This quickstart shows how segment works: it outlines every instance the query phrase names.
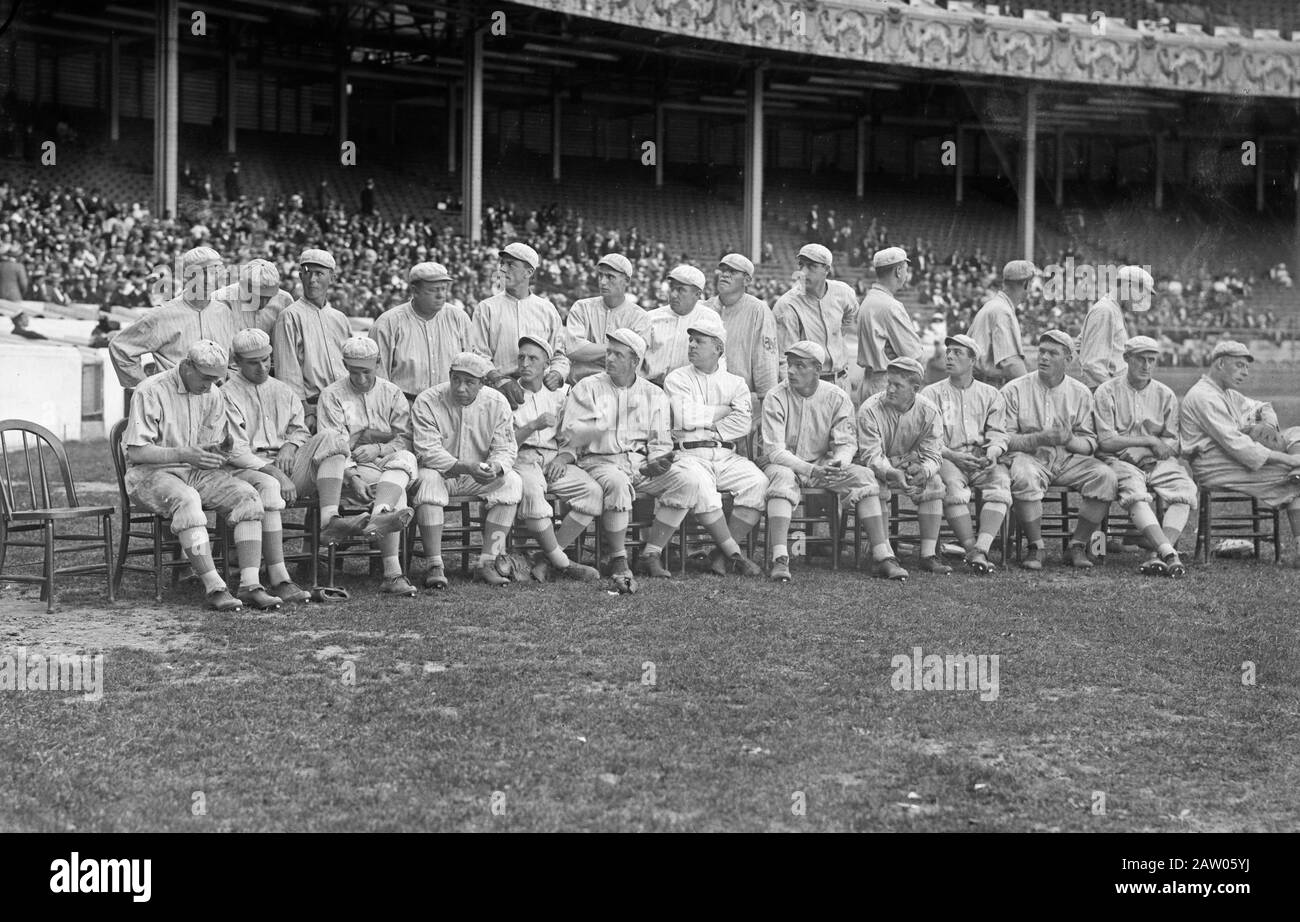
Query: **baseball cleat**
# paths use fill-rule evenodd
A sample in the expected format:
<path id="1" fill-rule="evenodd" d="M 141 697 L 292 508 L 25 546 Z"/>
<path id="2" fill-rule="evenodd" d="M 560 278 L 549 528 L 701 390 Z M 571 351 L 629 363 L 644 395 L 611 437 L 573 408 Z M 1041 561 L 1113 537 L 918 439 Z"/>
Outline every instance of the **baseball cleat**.
<path id="1" fill-rule="evenodd" d="M 995 572 L 996 566 L 988 558 L 985 552 L 977 548 L 973 548 L 965 554 L 965 564 L 972 570 L 980 574 L 986 575 Z"/>
<path id="2" fill-rule="evenodd" d="M 638 586 L 628 565 L 625 557 L 621 556 L 611 559 L 611 572 L 610 577 L 615 589 L 621 594 L 634 594 L 637 590 Z"/>
<path id="3" fill-rule="evenodd" d="M 773 560 L 771 569 L 769 575 L 769 579 L 773 581 L 785 583 L 792 582 L 792 577 L 789 566 L 789 557 L 783 556 Z"/>
<path id="4" fill-rule="evenodd" d="M 762 577 L 764 574 L 761 566 L 746 556 L 742 553 L 738 553 L 730 558 L 728 562 L 732 571 L 738 575 L 745 577 Z"/>
<path id="5" fill-rule="evenodd" d="M 556 569 L 555 572 L 560 578 L 573 581 L 586 582 L 596 581 L 600 578 L 599 571 L 592 567 L 574 562 L 564 569 Z"/>
<path id="6" fill-rule="evenodd" d="M 370 513 L 363 513 L 358 515 L 346 517 L 337 515 L 321 528 L 320 535 L 321 543 L 326 545 L 341 543 L 351 538 L 361 535 L 366 529 L 370 520 Z"/>
<path id="7" fill-rule="evenodd" d="M 924 572 L 942 576 L 951 574 L 952 568 L 939 560 L 937 556 L 932 555 L 920 558 L 919 563 L 919 569 Z"/>
<path id="8" fill-rule="evenodd" d="M 414 511 L 408 507 L 400 510 L 394 510 L 372 515 L 368 524 L 364 530 L 364 536 L 371 538 L 404 530 L 410 523 L 414 517 Z"/>
<path id="9" fill-rule="evenodd" d="M 877 578 L 899 581 L 906 581 L 909 575 L 908 571 L 901 566 L 897 559 L 891 556 L 876 562 L 873 568 L 873 575 Z"/>
<path id="10" fill-rule="evenodd" d="M 1172 578 L 1181 578 L 1186 576 L 1188 571 L 1177 552 L 1175 551 L 1164 558 L 1163 562 L 1167 570 L 1167 575 Z"/>
<path id="11" fill-rule="evenodd" d="M 399 575 L 383 579 L 380 585 L 380 593 L 391 594 L 410 597 L 417 595 L 417 590 L 404 575 Z"/>
<path id="12" fill-rule="evenodd" d="M 281 607 L 281 599 L 269 594 L 261 585 L 246 588 L 241 586 L 236 596 L 243 605 L 265 611 L 278 611 Z"/>
<path id="13" fill-rule="evenodd" d="M 1160 559 L 1153 552 L 1151 556 L 1140 565 L 1139 571 L 1142 575 L 1153 576 L 1169 576 L 1169 570 L 1166 564 Z"/>
<path id="14" fill-rule="evenodd" d="M 1083 569 L 1090 569 L 1094 566 L 1093 562 L 1089 559 L 1085 545 L 1072 543 L 1069 547 L 1068 554 L 1068 564 L 1072 567 Z"/>
<path id="15" fill-rule="evenodd" d="M 634 568 L 635 574 L 655 578 L 671 578 L 671 572 L 665 567 L 659 554 L 647 554 L 643 552 L 637 559 Z"/>
<path id="16" fill-rule="evenodd" d="M 305 602 L 311 599 L 311 594 L 301 588 L 291 581 L 285 581 L 272 586 L 270 592 L 284 602 Z"/>
<path id="17" fill-rule="evenodd" d="M 493 563 L 481 563 L 474 571 L 474 577 L 476 581 L 482 582 L 490 586 L 498 587 L 508 585 L 511 580 L 500 572 L 495 562 Z"/>
<path id="18" fill-rule="evenodd" d="M 532 579 L 539 582 L 549 582 L 553 573 L 553 568 L 545 553 L 541 551 L 536 551 L 530 559 L 530 568 L 529 572 Z"/>
<path id="19" fill-rule="evenodd" d="M 728 561 L 723 555 L 720 549 L 715 547 L 709 554 L 708 560 L 709 562 L 708 571 L 717 576 L 723 576 L 727 575 L 728 569 Z"/>
<path id="20" fill-rule="evenodd" d="M 444 567 L 440 564 L 430 565 L 426 571 L 423 582 L 424 588 L 439 590 L 447 588 L 449 583 L 445 574 Z"/>
<path id="21" fill-rule="evenodd" d="M 231 595 L 227 588 L 223 587 L 207 593 L 206 598 L 206 604 L 209 608 L 219 612 L 233 613 L 242 611 L 244 606 L 240 600 Z"/>
<path id="22" fill-rule="evenodd" d="M 1024 557 L 1021 562 L 1021 567 L 1026 570 L 1037 571 L 1042 570 L 1043 566 L 1041 549 L 1036 546 L 1030 546 L 1027 550 Z"/>

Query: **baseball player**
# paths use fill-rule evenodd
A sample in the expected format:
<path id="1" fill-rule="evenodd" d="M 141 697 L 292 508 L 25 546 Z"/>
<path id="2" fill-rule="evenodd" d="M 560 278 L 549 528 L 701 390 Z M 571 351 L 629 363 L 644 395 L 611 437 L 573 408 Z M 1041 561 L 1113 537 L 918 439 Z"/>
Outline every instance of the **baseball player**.
<path id="1" fill-rule="evenodd" d="M 509 571 L 502 573 L 497 564 L 506 559 L 508 535 L 522 497 L 522 481 L 513 468 L 518 453 L 509 401 L 500 391 L 482 386 L 494 371 L 492 361 L 477 353 L 465 351 L 452 358 L 449 381 L 426 390 L 418 396 L 412 408 L 416 453 L 420 468 L 416 489 L 417 521 L 429 566 L 423 585 L 439 590 L 447 586 L 441 551 L 445 509 L 452 495 L 481 496 L 487 505 L 480 558 L 473 576 L 492 587 L 510 583 Z"/>
<path id="2" fill-rule="evenodd" d="M 632 263 L 623 254 L 609 253 L 600 258 L 596 268 L 599 296 L 577 300 L 570 309 L 565 325 L 570 341 L 569 355 L 571 366 L 569 381 L 573 383 L 604 370 L 606 336 L 610 331 L 621 328 L 631 329 L 644 339 L 650 341 L 650 323 L 648 315 L 627 292 L 633 273 Z"/>
<path id="3" fill-rule="evenodd" d="M 289 385 L 304 403 L 306 422 L 315 431 L 318 400 L 325 389 L 348 374 L 342 358 L 342 346 L 351 335 L 350 323 L 345 315 L 328 304 L 328 295 L 336 265 L 333 256 L 325 250 L 312 248 L 304 250 L 297 258 L 304 294 L 282 311 L 272 331 L 272 338 L 277 377 Z"/>
<path id="4" fill-rule="evenodd" d="M 719 312 L 726 332 L 726 370 L 744 379 L 751 395 L 755 430 L 761 422 L 761 402 L 778 381 L 780 362 L 778 353 L 776 320 L 773 313 L 766 303 L 746 291 L 754 275 L 753 263 L 741 254 L 731 253 L 723 257 L 716 270 L 714 296 L 704 301 L 705 306 Z"/>
<path id="5" fill-rule="evenodd" d="M 1028 370 L 1025 361 L 1020 327 L 1016 310 L 1027 299 L 1030 282 L 1039 273 L 1033 263 L 1027 260 L 1011 260 L 1002 269 L 1002 287 L 977 312 L 967 333 L 977 344 L 979 351 L 976 368 L 986 381 L 995 385 L 1007 383 L 1026 374 Z"/>
<path id="6" fill-rule="evenodd" d="M 848 356 L 845 335 L 857 323 L 858 299 L 849 284 L 828 278 L 832 268 L 832 252 L 821 244 L 810 243 L 800 248 L 797 259 L 802 280 L 779 298 L 772 310 L 777 328 L 780 357 L 779 378 L 786 380 L 785 358 L 794 342 L 814 341 L 825 350 L 830 358 L 831 368 L 823 374 L 823 378 L 848 391 Z"/>
<path id="7" fill-rule="evenodd" d="M 320 394 L 318 431 L 333 430 L 346 436 L 351 453 L 343 476 L 350 495 L 370 508 L 369 519 L 361 532 L 365 537 L 378 540 L 383 568 L 380 592 L 402 596 L 415 596 L 416 589 L 402 572 L 399 556 L 400 532 L 408 526 L 414 514 L 407 504 L 407 489 L 416 477 L 416 460 L 413 454 L 410 409 L 398 386 L 377 376 L 379 353 L 377 343 L 366 337 L 351 337 L 343 343 L 340 354 L 347 375 L 326 387 Z"/>
<path id="8" fill-rule="evenodd" d="M 238 329 L 256 328 L 270 335 L 281 312 L 294 301 L 292 296 L 280 288 L 281 277 L 278 268 L 271 262 L 261 258 L 251 260 L 240 268 L 238 281 L 217 290 L 212 295 L 213 300 L 222 302 L 229 307 Z"/>
<path id="9" fill-rule="evenodd" d="M 1085 546 L 1118 494 L 1116 475 L 1107 465 L 1093 456 L 1097 449 L 1091 394 L 1083 383 L 1064 373 L 1074 351 L 1073 339 L 1064 331 L 1050 330 L 1039 336 L 1038 369 L 1005 385 L 1002 392 L 1006 408 L 1012 499 L 1029 547 L 1021 566 L 1028 570 L 1042 569 L 1041 544 L 1042 497 L 1050 484 L 1078 490 L 1083 496 L 1069 547 L 1068 563 L 1075 568 L 1092 568 Z"/>
<path id="10" fill-rule="evenodd" d="M 688 327 L 699 320 L 700 312 L 708 309 L 701 301 L 705 284 L 704 274 L 693 266 L 681 263 L 668 274 L 670 292 L 668 305 L 650 310 L 647 315 L 650 327 L 646 360 L 650 382 L 662 387 L 668 373 L 688 364 Z"/>
<path id="11" fill-rule="evenodd" d="M 558 311 L 550 301 L 531 292 L 531 279 L 541 262 L 535 249 L 516 241 L 499 251 L 498 275 L 504 286 L 503 292 L 480 302 L 474 312 L 469 337 L 469 349 L 488 358 L 494 366 L 486 381 L 489 386 L 502 391 L 507 397 L 511 408 L 518 407 L 523 397 L 519 383 L 512 376 L 518 365 L 518 340 L 525 335 L 546 339 L 554 354 L 543 377 L 545 387 L 554 391 L 563 385 L 571 370 L 562 335 L 564 324 Z"/>
<path id="12" fill-rule="evenodd" d="M 264 503 L 258 488 L 233 476 L 232 470 L 249 470 L 273 477 L 274 466 L 253 454 L 237 421 L 229 414 L 225 400 L 213 386 L 227 376 L 229 357 L 224 346 L 207 339 L 192 344 L 179 364 L 141 383 L 132 401 L 123 442 L 127 466 L 125 481 L 128 491 L 143 507 L 170 518 L 170 526 L 198 578 L 202 581 L 208 607 L 221 612 L 239 611 L 246 605 L 262 610 L 277 610 L 282 599 L 266 592 L 259 580 L 262 555 Z M 231 595 L 216 569 L 209 544 L 205 508 L 221 511 L 232 525 L 241 578 L 237 597 Z M 282 554 L 280 568 L 271 574 L 281 592 L 297 600 L 301 593 L 284 570 Z M 283 508 L 283 501 L 275 491 L 264 493 L 275 512 Z"/>
<path id="13" fill-rule="evenodd" d="M 345 517 L 339 514 L 344 475 L 351 452 L 345 433 L 327 428 L 313 435 L 306 426 L 302 400 L 283 382 L 269 376 L 273 355 L 269 335 L 255 326 L 238 331 L 232 342 L 232 355 L 237 368 L 221 389 L 222 396 L 241 424 L 255 454 L 273 463 L 278 471 L 290 479 L 287 487 L 281 482 L 282 497 L 290 503 L 315 496 L 319 502 L 322 541 L 327 544 L 362 534 L 369 521 L 369 514 Z M 279 520 L 279 513 L 268 510 L 263 520 L 264 533 Z M 272 557 L 264 545 L 263 555 L 269 562 Z"/>
<path id="14" fill-rule="evenodd" d="M 664 386 L 672 414 L 672 431 L 678 456 L 705 468 L 709 489 L 703 489 L 693 510 L 699 523 L 706 529 L 717 545 L 710 555 L 710 570 L 724 576 L 730 569 L 747 576 L 763 576 L 761 568 L 742 553 L 740 546 L 762 516 L 768 480 L 753 462 L 737 454 L 735 441 L 746 436 L 752 428 L 750 391 L 743 378 L 719 368 L 728 338 L 721 318 L 714 310 L 701 310 L 689 328 L 688 365 L 669 371 Z M 724 520 L 720 490 L 734 494 L 731 521 Z"/>
<path id="15" fill-rule="evenodd" d="M 901 356 L 890 360 L 886 368 L 886 388 L 865 399 L 856 416 L 859 462 L 872 471 L 880 488 L 878 500 L 882 519 L 886 522 L 892 489 L 905 492 L 917 506 L 920 536 L 919 566 L 923 571 L 937 575 L 948 575 L 952 570 L 936 556 L 942 521 L 945 486 L 939 475 L 944 442 L 939 406 L 918 394 L 924 382 L 924 368 L 916 358 Z"/>
<path id="16" fill-rule="evenodd" d="M 898 301 L 896 294 L 910 280 L 910 262 L 904 249 L 900 247 L 887 247 L 875 253 L 871 261 L 877 277 L 862 301 L 858 314 L 857 342 L 858 346 L 858 363 L 865 370 L 858 402 L 884 389 L 888 363 L 896 357 L 913 358 L 924 366 L 927 357 L 925 348 L 905 307 Z"/>
<path id="17" fill-rule="evenodd" d="M 452 279 L 445 267 L 435 262 L 422 262 L 412 267 L 407 274 L 412 298 L 386 311 L 375 320 L 368 335 L 380 346 L 379 374 L 399 387 L 411 403 L 425 389 L 448 381 L 451 358 L 467 349 L 471 322 L 466 310 L 448 302 Z"/>
<path id="18" fill-rule="evenodd" d="M 701 490 L 711 488 L 701 467 L 692 460 L 675 458 L 670 437 L 671 416 L 668 400 L 662 390 L 636 374 L 648 349 L 644 338 L 628 328 L 607 333 L 606 371 L 583 379 L 570 392 L 561 421 L 559 444 L 598 483 L 603 493 L 602 526 L 605 546 L 609 549 L 611 577 L 621 592 L 633 592 L 636 586 L 627 562 L 626 537 L 635 494 L 640 491 L 656 497 L 655 517 L 636 565 L 639 573 L 658 578 L 671 577 L 660 556 L 690 509 L 696 506 Z"/>
<path id="19" fill-rule="evenodd" d="M 144 313 L 139 320 L 127 326 L 109 342 L 108 352 L 123 388 L 136 387 L 146 379 L 141 356 L 149 352 L 161 371 L 174 368 L 185 358 L 191 345 L 200 340 L 214 341 L 227 351 L 238 326 L 226 303 L 213 300 L 213 293 L 217 291 L 222 269 L 221 257 L 215 250 L 202 245 L 185 252 L 181 258 L 182 286 L 178 295 L 160 306 Z"/>
<path id="20" fill-rule="evenodd" d="M 978 349 L 974 340 L 964 333 L 945 337 L 945 369 L 950 377 L 923 388 L 921 394 L 939 407 L 944 439 L 939 475 L 944 485 L 944 515 L 966 553 L 965 562 L 975 572 L 986 575 L 996 569 L 987 555 L 1000 530 L 1012 501 L 1010 474 L 1007 466 L 997 463 L 1006 452 L 1007 440 L 1004 400 L 996 387 L 974 379 L 973 371 Z M 983 503 L 979 513 L 979 533 L 977 538 L 972 527 L 970 508 L 972 486 L 982 490 Z"/>
<path id="21" fill-rule="evenodd" d="M 1161 354 L 1157 341 L 1141 335 L 1127 340 L 1123 348 L 1128 373 L 1102 382 L 1094 392 L 1094 417 L 1100 457 L 1107 462 L 1117 477 L 1119 503 L 1127 510 L 1132 522 L 1142 533 L 1150 549 L 1150 556 L 1139 568 L 1143 574 L 1183 577 L 1187 572 L 1175 548 L 1197 498 L 1197 488 L 1179 460 L 1178 402 L 1171 388 L 1151 377 Z M 1152 492 L 1167 503 L 1163 526 L 1157 519 L 1152 506 Z"/>
<path id="22" fill-rule="evenodd" d="M 1300 561 L 1300 446 L 1300 426 L 1281 430 L 1273 406 L 1247 397 L 1239 390 L 1249 376 L 1253 356 L 1244 344 L 1226 339 L 1213 347 L 1207 372 L 1183 397 L 1180 415 L 1180 433 L 1183 457 L 1189 461 L 1195 482 L 1204 488 L 1224 488 L 1253 496 L 1268 508 L 1285 508 Z"/>
<path id="23" fill-rule="evenodd" d="M 1116 273 L 1116 289 L 1102 296 L 1087 311 L 1079 337 L 1079 357 L 1083 382 L 1095 391 L 1100 384 L 1126 372 L 1126 343 L 1130 337 L 1125 320 L 1125 311 L 1144 311 L 1149 309 L 1155 282 L 1146 270 L 1138 266 L 1123 266 Z"/>
<path id="24" fill-rule="evenodd" d="M 518 344 L 519 358 L 518 378 L 525 398 L 513 414 L 513 424 L 518 453 L 513 466 L 521 481 L 522 497 L 519 514 L 540 545 L 542 551 L 533 562 L 532 575 L 540 581 L 546 581 L 553 572 L 569 579 L 594 580 L 599 578 L 598 570 L 571 562 L 564 551 L 602 511 L 602 491 L 595 481 L 575 464 L 573 454 L 559 451 L 557 428 L 569 388 L 565 386 L 553 391 L 544 386 L 542 379 L 552 357 L 550 343 L 539 337 L 523 336 Z M 553 525 L 553 508 L 545 496 L 549 490 L 565 503 L 567 512 L 558 530 Z"/>
<path id="25" fill-rule="evenodd" d="M 824 378 L 831 361 L 822 345 L 808 340 L 792 343 L 783 357 L 788 377 L 770 392 L 763 408 L 762 441 L 769 487 L 767 494 L 768 535 L 773 563 L 769 576 L 772 581 L 791 582 L 787 541 L 793 511 L 801 501 L 801 487 L 828 489 L 838 494 L 843 501 L 855 507 L 858 525 L 868 534 L 877 563 L 876 575 L 891 579 L 906 579 L 907 573 L 892 555 L 878 499 L 880 489 L 871 470 L 853 462 L 858 450 L 852 402 L 846 391 Z"/>

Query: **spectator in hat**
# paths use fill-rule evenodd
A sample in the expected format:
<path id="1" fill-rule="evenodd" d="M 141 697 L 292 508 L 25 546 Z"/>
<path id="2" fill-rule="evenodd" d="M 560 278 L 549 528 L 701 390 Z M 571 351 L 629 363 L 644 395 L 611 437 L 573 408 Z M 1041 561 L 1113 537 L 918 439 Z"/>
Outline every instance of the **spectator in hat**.
<path id="1" fill-rule="evenodd" d="M 0 300 L 21 301 L 26 299 L 29 281 L 25 266 L 18 260 L 22 250 L 16 244 L 0 246 Z"/>

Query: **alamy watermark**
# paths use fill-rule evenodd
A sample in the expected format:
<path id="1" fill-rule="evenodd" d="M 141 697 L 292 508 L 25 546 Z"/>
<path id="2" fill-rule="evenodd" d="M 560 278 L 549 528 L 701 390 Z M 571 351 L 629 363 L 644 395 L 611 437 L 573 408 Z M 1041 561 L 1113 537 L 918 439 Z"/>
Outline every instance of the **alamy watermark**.
<path id="1" fill-rule="evenodd" d="M 1129 266 L 1117 264 L 1096 264 L 1075 262 L 1074 257 L 1067 257 L 1062 264 L 1050 264 L 1042 269 L 1042 299 L 1048 302 L 1069 302 L 1095 299 L 1104 295 L 1130 303 L 1134 312 L 1149 310 L 1151 297 L 1154 292 L 1154 284 L 1150 266 Z"/>
<path id="2" fill-rule="evenodd" d="M 82 692 L 87 701 L 100 701 L 103 694 L 103 654 L 86 655 L 61 653 L 53 654 L 29 653 L 25 645 L 0 653 L 0 692 L 47 691 Z"/>
<path id="3" fill-rule="evenodd" d="M 894 670 L 890 685 L 897 691 L 978 691 L 981 701 L 995 701 L 999 695 L 1000 654 L 923 654 L 922 647 L 912 647 L 911 654 L 898 654 L 891 659 L 891 666 Z"/>

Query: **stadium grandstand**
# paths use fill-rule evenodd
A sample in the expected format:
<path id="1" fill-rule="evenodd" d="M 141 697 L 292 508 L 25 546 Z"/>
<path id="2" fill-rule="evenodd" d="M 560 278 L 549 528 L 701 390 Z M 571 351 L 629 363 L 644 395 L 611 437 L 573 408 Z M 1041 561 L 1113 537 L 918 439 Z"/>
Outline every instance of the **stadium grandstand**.
<path id="1" fill-rule="evenodd" d="M 307 243 L 333 249 L 341 266 L 331 301 L 363 323 L 406 298 L 406 268 L 423 258 L 446 262 L 456 280 L 454 296 L 469 307 L 491 292 L 493 254 L 506 239 L 529 239 L 543 256 L 536 287 L 562 307 L 593 290 L 597 259 L 614 248 L 634 258 L 636 295 L 646 307 L 665 298 L 667 269 L 682 259 L 708 269 L 723 252 L 745 251 L 759 267 L 755 288 L 770 303 L 789 287 L 799 245 L 817 240 L 835 251 L 837 275 L 862 291 L 871 284 L 870 253 L 888 244 L 907 247 L 918 271 L 902 298 L 918 324 L 963 330 L 1005 260 L 1150 265 L 1159 289 L 1154 309 L 1134 326 L 1162 338 L 1169 362 L 1194 364 L 1216 333 L 1262 342 L 1265 356 L 1291 361 L 1300 309 L 1288 266 L 1297 265 L 1296 186 L 1300 170 L 1300 26 L 1295 3 L 1038 0 L 1022 3 L 845 0 L 825 4 L 547 0 L 489 5 L 467 2 L 281 4 L 270 0 L 139 4 L 24 2 L 0 42 L 0 196 L 7 220 L 0 232 L 0 339 L 17 343 L 2 316 L 25 313 L 45 336 L 89 346 L 163 297 L 158 273 L 197 241 L 213 244 L 232 265 L 260 255 L 279 263 L 288 290 L 297 285 L 293 256 Z M 1095 292 L 1082 288 L 1068 301 L 1036 295 L 1025 308 L 1025 336 L 1054 325 L 1077 328 Z"/>

